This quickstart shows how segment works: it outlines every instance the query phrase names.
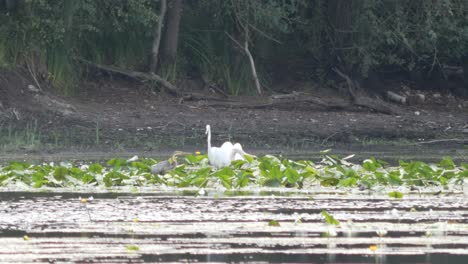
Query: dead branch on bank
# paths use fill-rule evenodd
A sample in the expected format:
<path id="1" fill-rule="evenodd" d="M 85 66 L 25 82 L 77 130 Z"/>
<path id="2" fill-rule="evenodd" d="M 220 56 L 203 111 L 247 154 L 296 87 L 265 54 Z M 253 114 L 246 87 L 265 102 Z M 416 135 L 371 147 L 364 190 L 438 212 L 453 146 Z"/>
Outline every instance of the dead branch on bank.
<path id="1" fill-rule="evenodd" d="M 348 87 L 348 91 L 352 99 L 353 103 L 358 106 L 365 107 L 380 113 L 389 114 L 399 114 L 401 111 L 397 108 L 390 105 L 386 103 L 382 100 L 377 98 L 372 98 L 365 96 L 361 95 L 357 95 L 356 91 L 360 90 L 360 85 L 352 80 L 349 76 L 345 74 L 335 67 L 335 68 L 331 69 L 346 81 Z"/>
<path id="2" fill-rule="evenodd" d="M 387 98 L 392 101 L 398 103 L 402 104 L 406 104 L 407 100 L 408 99 L 404 96 L 399 95 L 391 91 L 387 91 L 386 94 Z"/>
<path id="3" fill-rule="evenodd" d="M 117 68 L 116 67 L 97 64 L 86 60 L 81 59 L 79 60 L 97 69 L 110 73 L 112 73 L 124 76 L 141 81 L 154 81 L 162 85 L 166 90 L 166 91 L 175 96 L 180 96 L 181 94 L 177 88 L 177 87 L 172 84 L 158 75 L 153 73 L 147 73 L 135 71 L 131 71 Z"/>
<path id="4" fill-rule="evenodd" d="M 452 142 L 455 143 L 461 143 L 463 144 L 468 143 L 468 139 L 465 139 L 454 138 L 450 139 L 442 139 L 427 141 L 415 143 L 417 145 L 431 144 L 444 143 Z"/>
<path id="5" fill-rule="evenodd" d="M 242 108 L 258 109 L 271 108 L 293 108 L 300 104 L 303 107 L 307 107 L 314 108 L 319 107 L 328 110 L 332 110 L 345 109 L 350 107 L 351 105 L 347 103 L 335 102 L 328 102 L 318 97 L 304 93 L 294 92 L 290 94 L 273 95 L 269 97 L 258 99 L 258 97 L 254 100 L 250 102 L 245 100 L 239 101 L 227 101 L 222 103 L 218 102 L 210 103 L 205 103 L 204 106 L 217 107 Z"/>

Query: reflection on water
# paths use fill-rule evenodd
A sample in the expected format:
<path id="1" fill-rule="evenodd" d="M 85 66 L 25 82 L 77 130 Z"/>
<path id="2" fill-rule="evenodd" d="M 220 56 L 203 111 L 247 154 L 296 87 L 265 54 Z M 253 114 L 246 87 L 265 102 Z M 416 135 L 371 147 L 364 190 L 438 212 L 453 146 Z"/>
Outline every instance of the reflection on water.
<path id="1" fill-rule="evenodd" d="M 172 193 L 167 191 L 140 193 L 24 193 L 6 192 L 0 193 L 0 241 L 3 245 L 0 251 L 0 262 L 31 262 L 37 260 L 45 262 L 74 262 L 89 263 L 150 261 L 155 262 L 236 262 L 249 263 L 268 262 L 323 263 L 468 263 L 468 199 L 461 193 L 438 197 L 434 200 L 434 195 L 408 195 L 403 199 L 391 199 L 366 195 L 325 193 L 313 195 L 313 199 L 298 192 L 293 195 L 280 195 L 287 193 L 276 189 L 274 194 L 239 196 L 198 196 L 198 192 Z M 321 210 L 326 210 L 342 223 L 338 226 L 332 227 L 324 222 Z M 276 220 L 280 226 L 268 226 L 270 220 Z M 129 245 L 136 245 L 138 250 L 128 250 Z M 26 234 L 30 239 L 23 239 Z"/>

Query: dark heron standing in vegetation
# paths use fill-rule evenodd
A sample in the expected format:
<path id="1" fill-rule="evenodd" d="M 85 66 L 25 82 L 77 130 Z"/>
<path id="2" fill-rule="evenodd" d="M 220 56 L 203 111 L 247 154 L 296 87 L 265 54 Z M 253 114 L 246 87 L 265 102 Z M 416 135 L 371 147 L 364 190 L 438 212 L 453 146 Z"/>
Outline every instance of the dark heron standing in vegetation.
<path id="1" fill-rule="evenodd" d="M 177 160 L 177 156 L 191 154 L 191 153 L 179 151 L 175 151 L 171 157 L 167 160 L 162 161 L 156 164 L 151 167 L 151 173 L 156 174 L 162 175 L 169 171 L 173 169 L 178 165 Z"/>

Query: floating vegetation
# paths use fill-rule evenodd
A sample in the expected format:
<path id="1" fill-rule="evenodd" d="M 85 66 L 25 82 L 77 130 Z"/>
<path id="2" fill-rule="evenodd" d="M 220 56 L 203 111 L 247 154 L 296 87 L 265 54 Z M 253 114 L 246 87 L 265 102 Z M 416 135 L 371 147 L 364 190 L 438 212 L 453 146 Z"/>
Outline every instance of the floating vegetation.
<path id="1" fill-rule="evenodd" d="M 269 226 L 279 227 L 280 225 L 280 223 L 276 220 L 270 220 L 268 223 Z"/>
<path id="2" fill-rule="evenodd" d="M 402 199 L 404 195 L 402 195 L 404 194 L 398 191 L 393 191 L 391 192 L 387 195 L 391 198 Z"/>
<path id="3" fill-rule="evenodd" d="M 348 161 L 351 156 L 343 158 L 323 152 L 321 161 L 316 163 L 309 160 L 301 160 L 297 161 L 268 155 L 257 158 L 248 157 L 244 160 L 235 160 L 229 167 L 225 167 L 218 170 L 209 165 L 207 155 L 191 155 L 185 156 L 185 161 L 163 175 L 155 175 L 151 173 L 151 166 L 159 161 L 152 159 L 143 159 L 130 161 L 118 158 L 112 159 L 104 164 L 95 163 L 91 164 L 66 162 L 54 163 L 32 164 L 24 162 L 11 162 L 0 167 L 0 187 L 19 186 L 39 188 L 44 187 L 84 187 L 147 186 L 193 187 L 202 188 L 222 188 L 226 190 L 234 190 L 246 187 L 281 187 L 301 189 L 306 189 L 310 186 L 337 187 L 355 187 L 364 190 L 377 186 L 386 186 L 397 189 L 402 186 L 411 188 L 436 186 L 440 187 L 453 186 L 462 186 L 468 175 L 468 164 L 464 163 L 456 165 L 451 158 L 446 157 L 436 164 L 429 164 L 418 161 L 405 162 L 400 160 L 399 166 L 389 166 L 386 162 L 373 158 L 366 159 L 360 164 L 355 164 Z M 393 190 L 387 194 L 393 198 L 403 198 L 403 193 Z M 85 198 L 82 202 L 86 204 Z"/>
<path id="4" fill-rule="evenodd" d="M 323 217 L 324 217 L 326 222 L 331 225 L 340 225 L 340 222 L 337 220 L 331 215 L 327 212 L 326 211 L 322 211 L 321 213 Z"/>
<path id="5" fill-rule="evenodd" d="M 141 249 L 136 245 L 129 245 L 125 247 L 128 249 L 126 250 L 133 251 L 138 251 Z"/>

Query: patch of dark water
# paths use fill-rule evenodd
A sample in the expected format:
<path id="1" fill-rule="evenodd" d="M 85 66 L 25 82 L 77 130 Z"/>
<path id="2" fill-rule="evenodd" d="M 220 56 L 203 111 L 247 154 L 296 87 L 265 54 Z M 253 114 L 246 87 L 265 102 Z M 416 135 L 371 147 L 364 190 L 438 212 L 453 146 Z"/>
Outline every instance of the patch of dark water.
<path id="1" fill-rule="evenodd" d="M 220 254 L 200 255 L 180 255 L 158 254 L 142 254 L 142 260 L 146 262 L 197 262 L 202 263 L 206 262 L 235 263 L 399 263 L 465 263 L 468 259 L 465 255 L 459 255 L 436 253 L 432 254 L 410 255 L 389 255 L 381 256 L 372 254 L 364 255 L 351 255 L 335 254 L 331 256 L 328 254 L 291 254 L 269 253 L 257 253 L 253 254 L 236 254 L 224 255 Z"/>

